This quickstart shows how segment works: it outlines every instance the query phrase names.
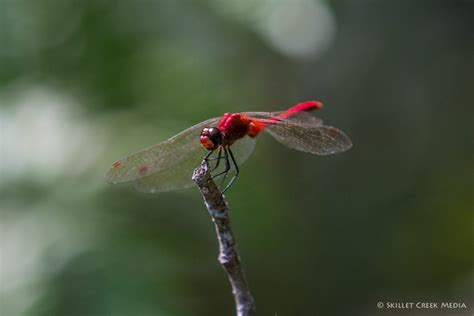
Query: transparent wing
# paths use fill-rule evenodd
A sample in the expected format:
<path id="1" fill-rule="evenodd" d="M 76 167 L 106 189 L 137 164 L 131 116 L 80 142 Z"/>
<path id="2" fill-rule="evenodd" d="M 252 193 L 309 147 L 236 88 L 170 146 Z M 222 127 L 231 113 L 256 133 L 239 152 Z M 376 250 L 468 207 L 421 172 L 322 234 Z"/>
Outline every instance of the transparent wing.
<path id="1" fill-rule="evenodd" d="M 200 160 L 206 151 L 200 144 L 199 137 L 201 130 L 205 127 L 214 125 L 218 122 L 219 118 L 213 118 L 195 125 L 167 140 L 163 142 L 129 156 L 114 163 L 106 175 L 108 182 L 113 183 L 119 183 L 133 181 L 167 169 L 171 169 L 175 170 L 180 168 L 192 159 L 197 158 L 194 163 L 198 164 Z"/>
<path id="2" fill-rule="evenodd" d="M 324 126 L 310 127 L 302 125 L 286 124 L 282 124 L 278 123 L 267 127 L 265 130 L 277 140 L 286 146 L 293 149 L 319 155 L 326 155 L 338 153 L 345 151 L 352 147 L 352 143 L 348 136 L 340 130 L 336 128 L 328 126 Z"/>
<path id="3" fill-rule="evenodd" d="M 178 163 L 168 168 L 160 170 L 145 177 L 137 179 L 134 184 L 139 191 L 154 193 L 185 189 L 193 186 L 194 184 L 191 179 L 194 169 L 198 166 L 207 151 L 196 150 L 188 155 Z M 241 165 L 250 157 L 255 147 L 255 139 L 245 136 L 247 137 L 241 138 L 232 145 L 232 150 L 238 164 Z M 225 162 L 221 161 L 219 167 L 213 174 L 217 174 L 223 169 Z M 216 164 L 215 160 L 210 162 L 211 168 Z M 202 148 L 197 137 L 195 138 L 195 142 Z M 217 181 L 223 177 L 218 177 Z"/>
<path id="4" fill-rule="evenodd" d="M 202 147 L 199 141 L 199 135 L 204 127 L 215 126 L 220 118 L 213 118 L 193 126 L 186 130 L 163 142 L 115 162 L 106 175 L 108 182 L 113 183 L 118 183 L 134 181 L 136 188 L 141 191 L 148 192 L 160 192 L 184 189 L 194 185 L 191 179 L 193 171 L 208 151 Z M 246 137 L 237 141 L 232 147 L 235 156 L 238 163 L 241 164 L 249 158 L 255 146 L 255 140 L 249 137 Z"/>
<path id="5" fill-rule="evenodd" d="M 288 147 L 297 150 L 320 155 L 326 155 L 338 153 L 345 151 L 351 147 L 352 143 L 348 136 L 337 128 L 323 125 L 322 120 L 314 116 L 307 112 L 300 112 L 293 116 L 285 118 L 276 117 L 283 112 L 265 113 L 267 112 L 249 112 L 245 114 L 265 124 L 265 130 L 278 141 Z"/>

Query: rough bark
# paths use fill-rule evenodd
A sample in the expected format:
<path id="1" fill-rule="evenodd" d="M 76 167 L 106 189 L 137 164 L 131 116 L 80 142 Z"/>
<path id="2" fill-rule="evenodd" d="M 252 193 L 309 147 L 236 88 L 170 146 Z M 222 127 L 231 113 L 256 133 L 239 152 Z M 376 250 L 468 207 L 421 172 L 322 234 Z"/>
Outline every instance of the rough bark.
<path id="1" fill-rule="evenodd" d="M 251 316 L 255 315 L 255 305 L 254 300 L 250 292 L 248 284 L 242 268 L 240 258 L 237 251 L 235 239 L 232 232 L 229 221 L 229 209 L 224 197 L 212 179 L 207 161 L 203 161 L 201 165 L 196 168 L 192 178 L 199 188 L 204 199 L 205 204 L 215 226 L 219 247 L 219 253 L 218 260 L 226 272 L 231 285 L 235 303 L 237 316 Z"/>

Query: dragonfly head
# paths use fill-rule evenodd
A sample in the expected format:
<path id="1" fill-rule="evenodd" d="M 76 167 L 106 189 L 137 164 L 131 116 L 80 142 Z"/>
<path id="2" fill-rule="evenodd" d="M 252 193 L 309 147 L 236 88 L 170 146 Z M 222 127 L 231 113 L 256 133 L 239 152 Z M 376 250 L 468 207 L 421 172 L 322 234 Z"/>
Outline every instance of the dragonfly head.
<path id="1" fill-rule="evenodd" d="M 223 135 L 219 129 L 215 127 L 210 127 L 212 128 L 204 128 L 201 133 L 200 138 L 200 142 L 204 148 L 208 149 L 209 150 L 214 150 L 218 148 L 222 143 L 223 139 Z"/>

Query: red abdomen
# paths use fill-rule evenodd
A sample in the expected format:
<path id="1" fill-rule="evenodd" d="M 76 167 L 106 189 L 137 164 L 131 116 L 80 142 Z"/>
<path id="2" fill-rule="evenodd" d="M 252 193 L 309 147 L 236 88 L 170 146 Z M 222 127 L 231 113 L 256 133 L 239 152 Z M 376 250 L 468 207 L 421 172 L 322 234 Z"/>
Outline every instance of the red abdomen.
<path id="1" fill-rule="evenodd" d="M 322 108 L 322 103 L 315 101 L 307 101 L 298 104 L 277 116 L 265 120 L 246 117 L 245 115 L 234 113 L 225 113 L 218 123 L 217 127 L 224 136 L 223 145 L 232 145 L 237 140 L 246 136 L 247 135 L 253 138 L 257 136 L 267 125 L 277 121 L 281 118 L 288 118 L 300 112 L 316 110 Z"/>

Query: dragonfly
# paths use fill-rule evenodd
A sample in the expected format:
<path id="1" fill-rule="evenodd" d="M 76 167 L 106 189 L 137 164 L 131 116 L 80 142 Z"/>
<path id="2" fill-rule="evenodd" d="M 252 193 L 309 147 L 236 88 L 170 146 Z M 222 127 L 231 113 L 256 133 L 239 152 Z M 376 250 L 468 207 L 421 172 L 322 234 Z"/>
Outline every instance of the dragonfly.
<path id="1" fill-rule="evenodd" d="M 352 147 L 352 142 L 346 134 L 337 128 L 324 125 L 322 120 L 311 113 L 322 108 L 323 103 L 316 101 L 305 101 L 294 106 L 285 111 L 273 112 L 254 112 L 226 113 L 222 116 L 209 119 L 195 125 L 185 130 L 165 141 L 114 162 L 107 173 L 106 178 L 109 183 L 116 183 L 133 182 L 136 188 L 140 191 L 152 193 L 179 190 L 188 188 L 193 185 L 191 178 L 192 171 L 203 159 L 212 164 L 211 171 L 214 179 L 220 179 L 222 188 L 228 175 L 232 172 L 233 176 L 227 183 L 221 193 L 228 190 L 237 178 L 240 172 L 239 165 L 243 164 L 251 155 L 255 147 L 255 140 L 262 132 L 266 132 L 283 145 L 296 150 L 318 155 L 329 155 L 343 152 Z"/>

